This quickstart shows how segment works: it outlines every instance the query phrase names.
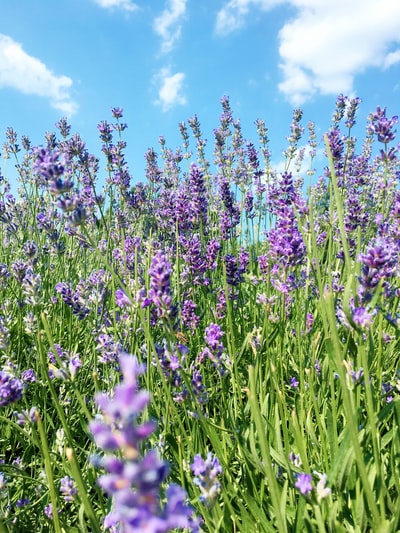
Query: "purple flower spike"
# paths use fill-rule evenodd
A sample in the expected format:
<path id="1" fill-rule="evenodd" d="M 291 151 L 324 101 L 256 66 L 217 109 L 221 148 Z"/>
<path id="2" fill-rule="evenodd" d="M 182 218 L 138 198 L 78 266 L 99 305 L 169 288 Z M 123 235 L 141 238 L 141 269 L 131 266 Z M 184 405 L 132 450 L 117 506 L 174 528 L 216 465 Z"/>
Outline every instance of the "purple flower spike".
<path id="1" fill-rule="evenodd" d="M 218 474 L 222 474 L 222 468 L 217 458 L 209 451 L 205 461 L 198 453 L 194 458 L 191 468 L 194 475 L 195 475 L 194 482 L 201 490 L 200 501 L 210 506 L 215 500 L 220 490 L 221 485 L 217 478 Z"/>
<path id="2" fill-rule="evenodd" d="M 301 474 L 298 474 L 295 486 L 300 492 L 301 494 L 306 495 L 312 490 L 312 476 L 309 474 L 303 473 L 299 473 Z"/>
<path id="3" fill-rule="evenodd" d="M 149 271 L 150 279 L 150 287 L 145 305 L 153 304 L 157 311 L 158 316 L 161 317 L 167 316 L 170 310 L 172 299 L 170 283 L 170 276 L 172 272 L 171 266 L 166 256 L 159 250 L 152 259 Z"/>
<path id="4" fill-rule="evenodd" d="M 24 385 L 22 381 L 6 372 L 0 370 L 0 406 L 5 406 L 11 403 L 19 400 L 22 396 Z"/>
<path id="5" fill-rule="evenodd" d="M 206 342 L 211 349 L 215 350 L 219 349 L 221 345 L 220 340 L 224 334 L 219 325 L 212 323 L 205 329 L 205 338 Z"/>
<path id="6" fill-rule="evenodd" d="M 186 504 L 186 492 L 180 487 L 171 484 L 166 490 L 167 503 L 161 507 L 162 496 L 161 487 L 165 483 L 169 470 L 169 465 L 160 459 L 155 450 L 148 451 L 145 455 L 141 455 L 141 442 L 154 432 L 155 423 L 149 422 L 139 424 L 138 419 L 150 400 L 149 392 L 139 389 L 138 378 L 146 369 L 139 363 L 136 358 L 126 354 L 120 354 L 119 362 L 122 373 L 122 382 L 116 387 L 112 396 L 102 394 L 96 395 L 96 402 L 103 414 L 88 425 L 97 445 L 106 453 L 102 456 L 96 456 L 91 460 L 94 466 L 103 468 L 105 472 L 97 481 L 102 488 L 112 499 L 111 512 L 105 517 L 103 526 L 107 529 L 129 533 L 144 531 L 151 533 L 163 533 L 175 528 L 186 528 L 190 531 L 199 532 L 198 520 L 193 517 L 193 509 Z"/>
<path id="7" fill-rule="evenodd" d="M 65 502 L 72 502 L 77 494 L 77 489 L 74 482 L 69 476 L 64 476 L 60 481 L 60 492 Z"/>
<path id="8" fill-rule="evenodd" d="M 129 298 L 126 294 L 122 289 L 117 289 L 115 294 L 116 300 L 116 304 L 117 306 L 122 308 L 131 306 L 132 304 L 131 300 Z"/>
<path id="9" fill-rule="evenodd" d="M 378 106 L 376 112 L 371 114 L 369 118 L 371 122 L 369 128 L 369 132 L 377 135 L 378 141 L 385 144 L 394 140 L 395 138 L 395 130 L 393 130 L 394 125 L 398 122 L 398 116 L 394 116 L 390 119 L 386 117 L 386 108 L 382 109 Z"/>
<path id="10" fill-rule="evenodd" d="M 57 150 L 52 151 L 47 148 L 36 148 L 34 155 L 35 155 L 34 168 L 35 173 L 39 175 L 46 183 L 51 180 L 57 180 L 63 175 L 65 167 L 65 161 L 61 153 Z"/>

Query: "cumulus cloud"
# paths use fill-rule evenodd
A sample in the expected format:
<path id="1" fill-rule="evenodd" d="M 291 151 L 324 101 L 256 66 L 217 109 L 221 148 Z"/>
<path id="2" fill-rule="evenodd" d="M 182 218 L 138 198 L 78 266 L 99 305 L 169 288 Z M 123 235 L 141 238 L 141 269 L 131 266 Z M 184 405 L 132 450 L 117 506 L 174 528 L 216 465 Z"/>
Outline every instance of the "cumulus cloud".
<path id="1" fill-rule="evenodd" d="M 301 104 L 317 93 L 328 94 L 349 93 L 353 91 L 353 85 L 355 76 L 370 67 L 382 67 L 399 57 L 388 55 L 388 49 L 393 42 L 400 42 L 399 26 L 400 22 L 400 2 L 386 2 L 384 10 L 381 3 L 374 0 L 326 0 L 322 3 L 318 0 L 292 0 L 292 4 L 299 8 L 296 18 L 285 24 L 279 33 L 279 50 L 283 80 L 279 88 L 293 104 Z"/>
<path id="2" fill-rule="evenodd" d="M 182 88 L 185 77 L 185 73 L 179 72 L 172 74 L 169 68 L 162 68 L 155 78 L 155 82 L 159 85 L 158 94 L 158 99 L 156 100 L 156 104 L 160 105 L 164 112 L 177 105 L 182 105 L 186 104 L 186 98 L 182 93 Z"/>
<path id="3" fill-rule="evenodd" d="M 386 56 L 383 64 L 383 68 L 386 69 L 400 62 L 400 49 L 393 52 L 388 53 Z"/>
<path id="4" fill-rule="evenodd" d="M 256 7 L 265 11 L 269 10 L 276 6 L 285 2 L 285 0 L 230 0 L 221 8 L 217 14 L 215 29 L 217 34 L 222 35 L 226 35 L 242 27 L 245 23 L 246 17 L 251 7 Z"/>
<path id="5" fill-rule="evenodd" d="M 114 9 L 112 8 L 120 9 L 127 12 L 132 12 L 138 9 L 138 5 L 134 3 L 130 0 L 94 0 L 97 5 L 103 8 Z"/>
<path id="6" fill-rule="evenodd" d="M 166 8 L 159 16 L 154 19 L 153 28 L 156 34 L 162 38 L 162 52 L 165 53 L 169 52 L 173 47 L 180 36 L 182 27 L 181 22 L 185 14 L 187 0 L 169 0 Z"/>
<path id="7" fill-rule="evenodd" d="M 251 8 L 269 10 L 280 4 L 286 4 L 294 8 L 294 16 L 279 29 L 278 42 L 282 80 L 278 88 L 293 105 L 300 105 L 317 94 L 353 93 L 354 77 L 371 67 L 384 69 L 389 68 L 400 61 L 400 50 L 393 51 L 393 43 L 400 43 L 400 2 L 385 2 L 384 6 L 376 0 L 308 0 L 229 0 L 217 14 L 216 29 L 219 34 L 226 34 L 241 27 L 245 22 Z"/>
<path id="8" fill-rule="evenodd" d="M 38 95 L 49 99 L 51 106 L 69 117 L 76 112 L 78 107 L 76 102 L 72 98 L 70 93 L 73 83 L 72 79 L 63 75 L 57 76 L 51 72 L 44 63 L 24 51 L 21 44 L 15 41 L 10 37 L 0 33 L 0 87 L 9 87 L 17 90 L 25 94 Z"/>

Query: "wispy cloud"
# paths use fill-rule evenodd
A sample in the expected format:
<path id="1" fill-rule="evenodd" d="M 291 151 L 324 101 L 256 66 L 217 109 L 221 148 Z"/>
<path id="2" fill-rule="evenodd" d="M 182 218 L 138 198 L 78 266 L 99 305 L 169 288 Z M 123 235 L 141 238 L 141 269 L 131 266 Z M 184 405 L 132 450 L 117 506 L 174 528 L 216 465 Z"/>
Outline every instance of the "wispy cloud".
<path id="1" fill-rule="evenodd" d="M 67 116 L 71 116 L 77 111 L 78 107 L 77 103 L 72 98 L 70 93 L 73 83 L 72 79 L 66 76 L 57 76 L 52 73 L 42 61 L 28 54 L 23 50 L 22 45 L 6 35 L 0 33 L 0 87 L 9 87 L 26 94 L 37 95 L 43 97 L 48 98 L 52 107 L 60 111 Z"/>
<path id="2" fill-rule="evenodd" d="M 97 5 L 103 8 L 112 9 L 120 9 L 127 12 L 132 12 L 138 9 L 138 5 L 130 0 L 93 0 Z"/>
<path id="3" fill-rule="evenodd" d="M 158 99 L 156 100 L 156 104 L 161 106 L 163 111 L 165 112 L 177 105 L 185 105 L 187 100 L 182 91 L 185 74 L 181 72 L 178 72 L 172 75 L 169 68 L 162 68 L 156 75 L 154 79 L 155 83 L 159 86 L 158 93 Z"/>
<path id="4" fill-rule="evenodd" d="M 394 65 L 398 63 L 400 63 L 400 49 L 396 50 L 387 54 L 384 60 L 383 67 L 385 69 L 389 68 Z"/>
<path id="5" fill-rule="evenodd" d="M 318 94 L 353 93 L 355 76 L 372 67 L 386 69 L 400 61 L 400 50 L 389 52 L 394 43 L 400 43 L 400 2 L 386 2 L 384 6 L 376 0 L 308 0 L 229 0 L 217 14 L 216 31 L 223 36 L 243 26 L 251 8 L 268 10 L 280 4 L 289 4 L 296 10 L 294 16 L 279 30 L 278 42 L 282 80 L 278 87 L 292 105 L 300 105 Z"/>
<path id="6" fill-rule="evenodd" d="M 182 25 L 181 22 L 186 12 L 186 6 L 187 0 L 168 0 L 167 6 L 159 16 L 154 19 L 153 28 L 156 34 L 162 38 L 162 46 L 161 48 L 163 53 L 168 53 L 174 46 L 176 42 L 180 37 Z"/>
<path id="7" fill-rule="evenodd" d="M 241 28 L 245 23 L 246 17 L 251 7 L 255 7 L 267 11 L 280 4 L 285 3 L 285 0 L 228 0 L 218 12 L 215 27 L 216 33 L 220 35 L 226 35 Z"/>

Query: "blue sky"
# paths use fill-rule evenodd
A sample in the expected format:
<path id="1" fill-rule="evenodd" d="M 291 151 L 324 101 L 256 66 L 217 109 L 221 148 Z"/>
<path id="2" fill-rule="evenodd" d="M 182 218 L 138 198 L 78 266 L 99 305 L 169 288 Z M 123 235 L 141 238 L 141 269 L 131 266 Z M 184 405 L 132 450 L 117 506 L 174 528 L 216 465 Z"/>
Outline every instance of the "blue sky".
<path id="1" fill-rule="evenodd" d="M 241 118 L 245 138 L 258 141 L 254 121 L 263 117 L 269 130 L 273 161 L 279 164 L 289 131 L 293 108 L 302 106 L 304 127 L 310 119 L 316 122 L 319 137 L 328 128 L 338 93 L 360 97 L 363 101 L 359 118 L 363 129 L 367 114 L 378 105 L 387 107 L 388 116 L 400 114 L 400 0 L 229 0 L 0 0 L 0 123 L 1 143 L 5 141 L 4 132 L 11 125 L 19 135 L 28 135 L 34 145 L 42 144 L 45 131 L 55 131 L 54 123 L 63 116 L 67 116 L 74 132 L 80 133 L 92 153 L 101 154 L 96 125 L 102 120 L 111 120 L 111 107 L 122 107 L 128 127 L 124 135 L 128 144 L 127 157 L 135 181 L 144 180 L 144 153 L 148 147 L 158 148 L 158 137 L 164 134 L 168 146 L 175 149 L 180 143 L 178 123 L 198 114 L 204 135 L 210 143 L 221 111 L 220 98 L 228 94 L 236 118 Z"/>

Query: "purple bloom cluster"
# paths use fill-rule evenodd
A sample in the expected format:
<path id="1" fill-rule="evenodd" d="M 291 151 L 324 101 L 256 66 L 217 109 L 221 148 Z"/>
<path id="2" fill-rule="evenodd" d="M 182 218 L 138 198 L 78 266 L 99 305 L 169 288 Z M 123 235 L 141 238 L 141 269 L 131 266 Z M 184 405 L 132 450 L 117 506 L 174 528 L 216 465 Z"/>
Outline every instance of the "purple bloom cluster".
<path id="1" fill-rule="evenodd" d="M 206 458 L 205 461 L 199 453 L 194 458 L 191 468 L 195 476 L 194 480 L 194 484 L 199 487 L 201 492 L 199 500 L 209 506 L 213 505 L 219 493 L 221 486 L 218 477 L 223 471 L 218 459 L 209 451 Z"/>
<path id="2" fill-rule="evenodd" d="M 107 472 L 98 479 L 99 484 L 112 499 L 112 509 L 105 519 L 104 524 L 106 528 L 117 527 L 120 532 L 137 533 L 141 531 L 160 533 L 176 528 L 188 528 L 192 531 L 198 531 L 198 521 L 193 516 L 193 510 L 186 502 L 186 492 L 180 487 L 173 484 L 166 489 L 166 504 L 162 507 L 161 485 L 165 482 L 169 469 L 167 463 L 161 460 L 153 449 L 141 456 L 141 444 L 154 432 L 155 424 L 151 421 L 139 423 L 138 419 L 150 400 L 149 392 L 139 389 L 138 378 L 144 371 L 144 367 L 138 363 L 136 358 L 126 354 L 121 354 L 119 360 L 122 373 L 122 382 L 116 387 L 112 396 L 105 394 L 96 394 L 96 402 L 103 414 L 91 421 L 89 427 L 97 446 L 105 452 L 103 456 L 94 458 L 93 462 Z"/>
<path id="3" fill-rule="evenodd" d="M 166 380 L 172 387 L 172 397 L 175 402 L 182 403 L 192 396 L 200 404 L 205 404 L 208 398 L 203 384 L 201 372 L 194 363 L 187 365 L 188 348 L 182 344 L 170 344 L 164 339 L 162 344 L 155 344 L 157 361 L 153 361 L 155 365 L 159 364 Z M 184 374 L 191 375 L 191 390 L 188 389 L 184 379 Z"/>
<path id="4" fill-rule="evenodd" d="M 0 406 L 6 406 L 11 403 L 15 402 L 22 398 L 23 391 L 24 387 L 24 383 L 19 379 L 8 372 L 1 370 L 0 373 Z"/>
<path id="5" fill-rule="evenodd" d="M 386 115 L 386 108 L 382 109 L 379 105 L 375 112 L 370 114 L 369 118 L 370 122 L 369 128 L 369 132 L 376 135 L 379 142 L 386 144 L 394 140 L 395 138 L 395 130 L 393 130 L 394 125 L 398 122 L 398 116 L 393 116 L 390 120 Z"/>
<path id="6" fill-rule="evenodd" d="M 172 296 L 170 282 L 170 276 L 172 272 L 172 269 L 166 255 L 159 250 L 152 258 L 149 270 L 150 282 L 150 287 L 147 298 L 145 300 L 143 305 L 146 306 L 152 304 L 156 310 L 157 316 L 163 318 L 169 316 L 171 310 Z"/>
<path id="7" fill-rule="evenodd" d="M 80 354 L 72 354 L 68 351 L 63 349 L 59 344 L 55 344 L 56 356 L 51 350 L 48 354 L 50 363 L 49 366 L 49 376 L 52 378 L 57 378 L 65 380 L 69 378 L 74 379 L 78 370 L 83 365 L 79 355 Z"/>
<path id="8" fill-rule="evenodd" d="M 50 184 L 58 182 L 64 174 L 66 163 L 65 157 L 57 150 L 51 150 L 47 148 L 37 148 L 35 152 L 34 171 L 41 179 L 40 183 Z"/>
<path id="9" fill-rule="evenodd" d="M 312 476 L 309 474 L 303 473 L 297 474 L 297 478 L 295 483 L 295 487 L 299 490 L 301 494 L 306 495 L 310 492 L 312 491 Z"/>
<path id="10" fill-rule="evenodd" d="M 73 480 L 68 476 L 64 476 L 60 481 L 60 492 L 65 502 L 72 502 L 77 494 L 77 489 Z"/>
<path id="11" fill-rule="evenodd" d="M 66 282 L 60 282 L 56 284 L 55 289 L 61 296 L 65 304 L 70 307 L 74 315 L 80 319 L 84 319 L 88 315 L 90 311 L 83 300 L 80 293 L 78 291 L 74 291 L 70 283 Z"/>
<path id="12" fill-rule="evenodd" d="M 361 253 L 358 258 L 361 265 L 361 273 L 359 277 L 359 287 L 358 294 L 362 303 L 368 303 L 372 298 L 380 282 L 383 281 L 387 283 L 390 278 L 395 274 L 397 265 L 398 253 L 398 248 L 392 241 L 385 238 L 378 238 L 369 245 L 365 253 Z"/>

